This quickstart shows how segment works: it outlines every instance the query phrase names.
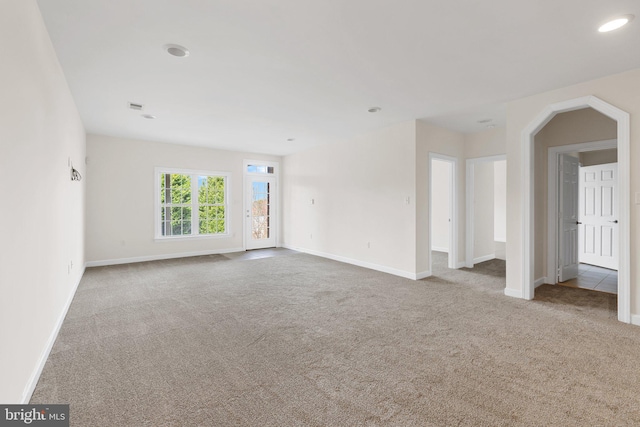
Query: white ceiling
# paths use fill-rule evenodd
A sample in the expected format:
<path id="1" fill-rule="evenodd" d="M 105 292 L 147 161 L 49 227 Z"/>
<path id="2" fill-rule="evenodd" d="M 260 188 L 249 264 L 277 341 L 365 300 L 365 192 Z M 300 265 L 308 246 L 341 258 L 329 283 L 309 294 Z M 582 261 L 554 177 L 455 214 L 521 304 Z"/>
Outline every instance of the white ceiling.
<path id="1" fill-rule="evenodd" d="M 490 118 L 498 125 L 504 125 L 505 101 L 640 67 L 640 18 L 615 33 L 599 34 L 596 28 L 610 17 L 630 13 L 640 16 L 640 3 L 636 0 L 450 0 L 90 0 L 38 0 L 39 6 L 88 133 L 93 133 L 227 149 L 284 155 L 319 144 L 333 142 L 401 121 L 419 119 L 466 133 L 486 128 L 476 121 Z M 187 58 L 170 57 L 162 48 L 169 43 L 184 45 L 191 51 Z M 128 109 L 128 101 L 145 104 L 144 113 L 156 115 L 157 120 L 142 119 L 141 112 Z M 380 106 L 383 110 L 372 115 L 367 108 Z"/>

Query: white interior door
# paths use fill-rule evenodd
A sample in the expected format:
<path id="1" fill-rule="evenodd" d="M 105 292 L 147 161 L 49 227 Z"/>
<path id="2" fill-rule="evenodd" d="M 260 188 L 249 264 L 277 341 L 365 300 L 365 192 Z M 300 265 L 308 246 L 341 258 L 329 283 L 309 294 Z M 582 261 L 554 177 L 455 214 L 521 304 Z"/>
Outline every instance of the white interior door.
<path id="1" fill-rule="evenodd" d="M 616 196 L 617 184 L 617 163 L 601 165 L 591 166 L 580 168 L 580 210 L 579 214 L 581 223 L 580 227 L 579 258 L 580 262 L 618 270 L 618 225 L 616 208 L 617 204 Z"/>
<path id="2" fill-rule="evenodd" d="M 247 187 L 245 192 L 247 199 L 245 205 L 245 217 L 246 249 L 256 249 L 274 247 L 276 246 L 276 226 L 277 222 L 276 209 L 277 209 L 276 198 L 275 177 L 247 176 Z"/>
<path id="3" fill-rule="evenodd" d="M 579 159 L 565 154 L 560 154 L 559 205 L 559 260 L 558 264 L 559 268 L 559 281 L 563 282 L 577 277 L 579 260 L 578 255 L 578 210 L 579 202 L 578 198 L 579 188 Z"/>

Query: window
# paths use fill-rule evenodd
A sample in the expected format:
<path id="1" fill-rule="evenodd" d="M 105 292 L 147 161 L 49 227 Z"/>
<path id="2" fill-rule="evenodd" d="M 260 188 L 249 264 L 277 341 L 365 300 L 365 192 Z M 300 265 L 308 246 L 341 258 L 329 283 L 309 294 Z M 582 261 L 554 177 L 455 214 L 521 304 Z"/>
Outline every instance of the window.
<path id="1" fill-rule="evenodd" d="M 165 238 L 226 235 L 228 231 L 227 219 L 228 215 L 227 194 L 229 176 L 224 173 L 187 171 L 183 170 L 156 169 L 157 194 L 156 225 L 156 238 Z"/>
<path id="2" fill-rule="evenodd" d="M 248 164 L 247 166 L 246 164 L 246 169 L 247 173 L 256 174 L 274 174 L 274 168 L 275 167 L 266 165 L 260 164 L 259 165 L 253 164 Z"/>

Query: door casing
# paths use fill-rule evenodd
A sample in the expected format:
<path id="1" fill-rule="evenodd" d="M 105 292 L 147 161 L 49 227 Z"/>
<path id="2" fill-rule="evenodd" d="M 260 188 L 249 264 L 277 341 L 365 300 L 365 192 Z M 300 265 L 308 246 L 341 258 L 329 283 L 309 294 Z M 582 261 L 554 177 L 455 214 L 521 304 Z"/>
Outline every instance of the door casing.
<path id="1" fill-rule="evenodd" d="M 558 191 L 559 181 L 558 176 L 560 155 L 565 153 L 574 152 L 585 152 L 616 148 L 617 146 L 617 140 L 608 140 L 591 142 L 552 147 L 548 149 L 548 215 L 547 255 L 547 269 L 544 283 L 551 284 L 557 284 L 558 260 L 558 225 L 559 221 L 558 214 Z"/>
<path id="2" fill-rule="evenodd" d="M 579 183 L 579 159 L 565 154 L 558 154 L 558 164 L 563 166 L 557 171 L 558 183 L 558 199 L 557 221 L 556 226 L 558 241 L 558 254 L 557 259 L 558 267 L 556 280 L 563 282 L 577 278 L 579 261 L 578 256 L 578 227 L 579 223 L 578 219 L 579 205 L 578 201 Z M 568 187 L 566 183 L 567 176 L 570 181 Z M 553 227 L 550 223 L 548 227 Z"/>
<path id="3" fill-rule="evenodd" d="M 260 160 L 255 160 L 245 159 L 243 162 L 243 208 L 242 212 L 243 224 L 243 249 L 247 250 L 248 243 L 247 236 L 249 231 L 246 213 L 250 206 L 248 202 L 248 197 L 247 190 L 251 177 L 263 177 L 267 176 L 273 178 L 275 183 L 275 188 L 274 192 L 276 199 L 276 204 L 271 208 L 275 209 L 274 215 L 275 220 L 272 226 L 275 239 L 275 247 L 280 247 L 280 228 L 281 221 L 280 214 L 282 205 L 279 178 L 280 167 L 279 162 L 275 162 Z M 266 175 L 259 173 L 251 173 L 247 172 L 249 165 L 262 165 L 274 168 L 274 173 Z"/>

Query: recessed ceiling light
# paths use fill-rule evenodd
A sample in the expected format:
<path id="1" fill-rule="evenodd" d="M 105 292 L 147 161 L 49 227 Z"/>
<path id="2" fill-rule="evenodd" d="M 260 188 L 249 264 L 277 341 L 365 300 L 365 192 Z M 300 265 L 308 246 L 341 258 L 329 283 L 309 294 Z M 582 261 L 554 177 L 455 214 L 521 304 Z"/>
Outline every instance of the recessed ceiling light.
<path id="1" fill-rule="evenodd" d="M 371 113 L 375 113 L 381 111 L 381 108 L 379 107 L 372 107 L 367 110 L 367 111 Z"/>
<path id="2" fill-rule="evenodd" d="M 164 48 L 170 55 L 178 57 L 186 57 L 190 54 L 188 49 L 182 46 L 174 44 L 168 44 L 164 46 Z"/>
<path id="3" fill-rule="evenodd" d="M 492 121 L 493 120 L 489 118 L 487 119 L 478 120 L 477 123 L 484 124 L 484 123 L 488 123 Z"/>
<path id="4" fill-rule="evenodd" d="M 599 27 L 598 32 L 609 32 L 620 28 L 630 22 L 634 19 L 634 15 L 624 15 L 615 18 L 607 22 Z"/>
<path id="5" fill-rule="evenodd" d="M 141 115 L 143 118 L 148 119 L 156 119 L 156 116 L 154 115 L 148 114 L 145 114 Z"/>

